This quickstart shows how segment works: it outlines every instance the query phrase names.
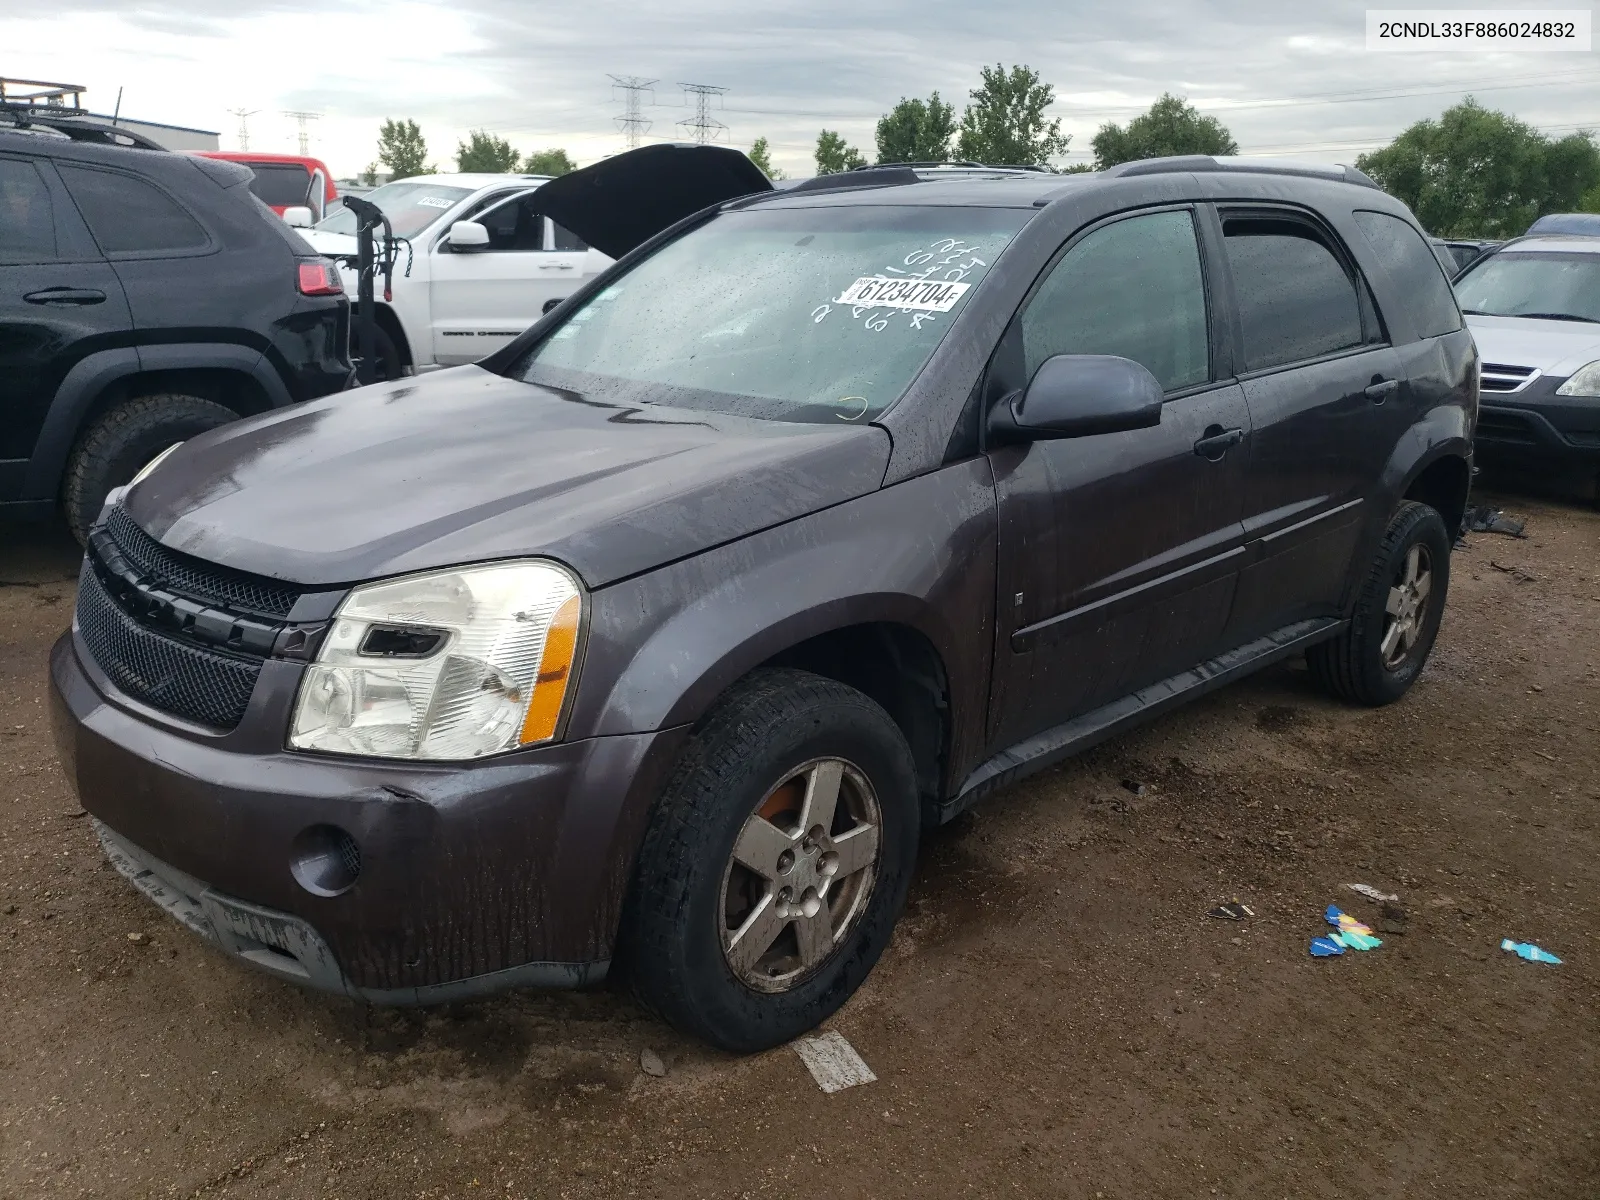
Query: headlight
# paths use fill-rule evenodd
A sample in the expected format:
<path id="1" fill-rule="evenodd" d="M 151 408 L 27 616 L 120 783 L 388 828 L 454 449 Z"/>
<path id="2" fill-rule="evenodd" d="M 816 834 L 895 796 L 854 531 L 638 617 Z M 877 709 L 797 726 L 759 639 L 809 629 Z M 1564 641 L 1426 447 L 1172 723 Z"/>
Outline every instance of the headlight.
<path id="1" fill-rule="evenodd" d="M 1582 367 L 1557 388 L 1556 395 L 1578 397 L 1600 397 L 1600 359 Z"/>
<path id="2" fill-rule="evenodd" d="M 308 668 L 299 690 L 289 742 L 291 748 L 378 757 L 429 760 L 466 760 L 554 738 L 574 669 L 583 602 L 579 586 L 568 572 L 547 562 L 520 561 L 430 572 L 356 588 L 340 606 L 314 665 Z"/>

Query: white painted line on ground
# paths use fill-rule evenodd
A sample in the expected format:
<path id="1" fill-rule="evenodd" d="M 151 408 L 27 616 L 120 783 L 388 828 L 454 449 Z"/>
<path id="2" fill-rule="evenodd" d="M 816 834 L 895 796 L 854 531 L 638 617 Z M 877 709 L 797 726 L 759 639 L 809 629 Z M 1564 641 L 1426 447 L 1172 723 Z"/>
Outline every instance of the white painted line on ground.
<path id="1" fill-rule="evenodd" d="M 818 1036 L 800 1038 L 793 1043 L 793 1047 L 823 1091 L 830 1094 L 852 1086 L 876 1081 L 877 1077 L 842 1034 L 831 1031 Z"/>

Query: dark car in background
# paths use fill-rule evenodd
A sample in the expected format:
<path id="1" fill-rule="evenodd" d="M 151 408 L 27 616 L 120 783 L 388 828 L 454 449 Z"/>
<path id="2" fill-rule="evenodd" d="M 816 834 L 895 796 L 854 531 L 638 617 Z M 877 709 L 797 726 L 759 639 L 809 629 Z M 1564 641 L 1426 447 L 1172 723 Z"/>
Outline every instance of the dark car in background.
<path id="1" fill-rule="evenodd" d="M 236 418 L 327 395 L 347 386 L 349 307 L 337 272 L 252 194 L 248 168 L 203 157 L 97 143 L 0 123 L 0 516 L 44 516 L 60 507 L 80 539 L 98 514 L 104 496 L 170 445 Z"/>
<path id="2" fill-rule="evenodd" d="M 1249 672 L 1300 653 L 1329 692 L 1361 705 L 1397 701 L 1418 677 L 1438 629 L 1469 484 L 1478 359 L 1442 272 L 1410 213 L 1359 173 L 1184 157 L 1074 176 L 897 167 L 824 177 L 778 192 L 735 150 L 651 146 L 552 181 L 537 193 L 547 215 L 619 262 L 490 359 L 239 422 L 188 441 L 111 502 L 90 536 L 73 627 L 51 653 L 53 716 L 61 756 L 114 864 L 172 915 L 237 959 L 287 979 L 378 1003 L 432 1003 L 515 986 L 591 983 L 618 963 L 646 1004 L 683 1028 L 734 1051 L 779 1044 L 825 1019 L 859 986 L 890 939 L 923 834 L 1008 783 Z"/>

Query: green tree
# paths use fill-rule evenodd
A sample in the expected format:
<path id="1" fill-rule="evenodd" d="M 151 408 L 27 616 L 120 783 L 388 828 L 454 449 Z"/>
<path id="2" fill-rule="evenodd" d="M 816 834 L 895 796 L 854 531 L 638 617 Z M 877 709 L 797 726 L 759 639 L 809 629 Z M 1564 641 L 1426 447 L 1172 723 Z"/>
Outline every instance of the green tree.
<path id="1" fill-rule="evenodd" d="M 783 171 L 773 166 L 770 156 L 770 146 L 767 138 L 763 136 L 756 139 L 753 143 L 748 155 L 752 162 L 771 180 L 779 180 L 786 177 Z"/>
<path id="2" fill-rule="evenodd" d="M 998 63 L 994 68 L 982 67 L 982 85 L 970 93 L 971 100 L 962 117 L 956 152 L 958 158 L 995 165 L 1046 165 L 1049 159 L 1066 151 L 1071 137 L 1060 132 L 1060 120 L 1047 120 L 1043 112 L 1054 100 L 1054 87 L 1041 81 L 1039 73 L 1021 64 L 1008 69 Z"/>
<path id="3" fill-rule="evenodd" d="M 1125 129 L 1113 123 L 1102 125 L 1092 141 L 1096 169 L 1103 169 L 1120 163 L 1150 158 L 1180 155 L 1234 155 L 1239 149 L 1230 133 L 1216 117 L 1203 116 L 1182 98 L 1166 92 L 1146 112 L 1132 119 Z"/>
<path id="4" fill-rule="evenodd" d="M 866 165 L 866 160 L 858 149 L 849 145 L 837 132 L 824 129 L 820 132 L 815 152 L 815 159 L 818 175 L 836 173 Z"/>
<path id="5" fill-rule="evenodd" d="M 1576 210 L 1591 190 L 1600 187 L 1600 153 L 1591 134 L 1583 131 L 1552 142 L 1532 127 L 1504 113 L 1485 109 L 1470 97 L 1442 113 L 1438 119 L 1416 122 L 1385 148 L 1357 158 L 1357 167 L 1410 206 L 1425 228 L 1440 236 L 1504 238 L 1519 235 L 1541 214 Z"/>
<path id="6" fill-rule="evenodd" d="M 366 168 L 360 176 L 360 182 L 368 188 L 377 186 L 378 178 L 378 164 L 372 161 Z"/>
<path id="7" fill-rule="evenodd" d="M 472 130 L 466 143 L 458 143 L 455 154 L 458 172 L 506 173 L 515 172 L 521 159 L 519 153 L 508 141 L 481 130 Z"/>
<path id="8" fill-rule="evenodd" d="M 957 127 L 953 106 L 943 102 L 936 90 L 927 101 L 904 98 L 877 123 L 876 136 L 879 163 L 942 162 L 950 158 L 950 141 Z"/>
<path id="9" fill-rule="evenodd" d="M 562 147 L 529 153 L 521 169 L 526 173 L 553 176 L 564 175 L 577 169 L 577 164 Z"/>
<path id="10" fill-rule="evenodd" d="M 382 125 L 378 142 L 378 158 L 388 169 L 391 179 L 399 179 L 426 173 L 426 143 L 416 122 L 410 119 L 397 121 L 389 118 Z"/>

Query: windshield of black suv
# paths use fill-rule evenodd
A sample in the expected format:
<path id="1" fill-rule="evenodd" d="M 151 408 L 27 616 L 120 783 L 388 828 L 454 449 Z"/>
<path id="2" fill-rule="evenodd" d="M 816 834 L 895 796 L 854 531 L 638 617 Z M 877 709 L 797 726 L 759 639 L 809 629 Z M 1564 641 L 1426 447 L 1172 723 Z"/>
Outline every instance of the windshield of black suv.
<path id="1" fill-rule="evenodd" d="M 1496 253 L 1457 281 L 1455 288 L 1462 312 L 1473 314 L 1600 322 L 1600 253 L 1536 252 L 1521 251 Z"/>
<path id="2" fill-rule="evenodd" d="M 376 205 L 388 216 L 396 236 L 414 237 L 439 218 L 443 212 L 454 207 L 472 193 L 472 189 L 417 182 L 403 181 L 384 185 L 362 197 Z M 320 231 L 354 235 L 357 227 L 356 215 L 348 209 L 340 208 L 313 227 Z"/>
<path id="3" fill-rule="evenodd" d="M 905 391 L 1007 243 L 1033 213 L 1007 209 L 862 206 L 745 210 L 725 213 L 659 249 L 578 309 L 508 372 L 514 377 L 621 404 L 657 403 L 775 420 L 825 422 L 871 420 Z"/>

